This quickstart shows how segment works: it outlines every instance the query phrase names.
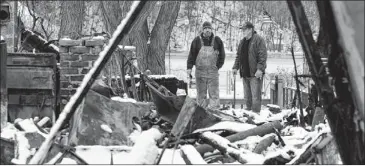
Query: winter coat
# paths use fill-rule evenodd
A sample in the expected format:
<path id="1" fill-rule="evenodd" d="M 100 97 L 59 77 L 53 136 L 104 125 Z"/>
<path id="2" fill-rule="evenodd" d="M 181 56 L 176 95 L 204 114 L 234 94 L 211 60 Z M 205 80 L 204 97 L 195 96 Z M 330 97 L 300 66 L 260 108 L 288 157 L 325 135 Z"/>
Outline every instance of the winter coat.
<path id="1" fill-rule="evenodd" d="M 258 69 L 260 69 L 265 74 L 267 55 L 267 51 L 266 47 L 265 40 L 255 32 L 254 33 L 249 44 L 248 60 L 249 64 L 250 74 L 251 77 L 254 77 L 257 70 Z M 235 59 L 235 62 L 232 69 L 235 69 L 240 70 L 240 75 L 242 78 L 244 68 L 242 65 L 243 47 L 244 41 L 245 38 L 241 40 L 237 50 L 237 55 Z"/>
<path id="2" fill-rule="evenodd" d="M 202 46 L 201 47 L 201 42 L 199 36 L 198 36 L 192 41 L 190 50 L 187 61 L 187 69 L 192 69 L 195 64 L 197 57 Z M 216 64 L 218 69 L 219 69 L 223 66 L 225 59 L 225 52 L 223 43 L 220 37 L 216 36 L 215 37 L 214 47 L 213 48 L 219 52 L 217 62 Z M 210 46 L 212 39 L 214 35 L 212 32 L 212 35 L 208 38 L 210 39 L 206 39 L 203 37 L 203 33 L 201 33 L 201 37 L 205 46 Z"/>

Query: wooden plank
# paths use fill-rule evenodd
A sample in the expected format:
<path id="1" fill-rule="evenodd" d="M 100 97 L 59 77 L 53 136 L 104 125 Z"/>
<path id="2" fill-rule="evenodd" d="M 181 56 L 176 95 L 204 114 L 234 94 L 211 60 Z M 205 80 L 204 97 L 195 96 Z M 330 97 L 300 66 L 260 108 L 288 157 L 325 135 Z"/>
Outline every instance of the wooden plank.
<path id="1" fill-rule="evenodd" d="M 182 134 L 189 122 L 195 111 L 197 107 L 197 103 L 192 99 L 188 97 L 186 97 L 185 102 L 174 125 L 171 131 L 171 132 L 174 136 L 179 137 L 181 133 Z"/>
<path id="2" fill-rule="evenodd" d="M 0 121 L 1 129 L 2 129 L 7 125 L 8 117 L 7 109 L 8 105 L 8 101 L 7 82 L 7 69 L 6 65 L 7 57 L 7 45 L 5 42 L 1 41 L 0 42 L 0 110 Z"/>
<path id="3" fill-rule="evenodd" d="M 52 79 L 53 73 L 53 69 L 49 68 L 45 68 L 21 67 L 8 67 L 7 69 L 8 73 L 7 76 L 7 80 L 8 88 L 11 89 L 54 89 L 54 83 Z"/>
<path id="4" fill-rule="evenodd" d="M 53 68 L 56 62 L 56 55 L 51 53 L 39 53 L 35 54 L 31 53 L 9 53 L 8 56 L 7 62 L 7 66 L 23 66 L 42 67 L 48 67 Z"/>

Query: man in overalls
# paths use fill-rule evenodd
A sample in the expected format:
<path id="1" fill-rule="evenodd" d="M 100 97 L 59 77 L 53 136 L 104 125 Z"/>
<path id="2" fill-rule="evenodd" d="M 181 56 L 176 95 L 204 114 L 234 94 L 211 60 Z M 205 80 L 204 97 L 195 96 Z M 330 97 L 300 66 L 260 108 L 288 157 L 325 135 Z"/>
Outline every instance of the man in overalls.
<path id="1" fill-rule="evenodd" d="M 225 54 L 224 47 L 222 40 L 217 36 L 212 33 L 212 26 L 210 22 L 203 22 L 203 32 L 192 41 L 190 50 L 189 55 L 187 61 L 187 73 L 190 77 L 194 64 L 196 69 L 195 73 L 197 94 L 197 103 L 204 108 L 208 108 L 214 110 L 220 109 L 219 92 L 219 77 L 218 70 L 223 66 L 225 58 Z M 207 90 L 209 94 L 209 100 L 207 100 Z"/>

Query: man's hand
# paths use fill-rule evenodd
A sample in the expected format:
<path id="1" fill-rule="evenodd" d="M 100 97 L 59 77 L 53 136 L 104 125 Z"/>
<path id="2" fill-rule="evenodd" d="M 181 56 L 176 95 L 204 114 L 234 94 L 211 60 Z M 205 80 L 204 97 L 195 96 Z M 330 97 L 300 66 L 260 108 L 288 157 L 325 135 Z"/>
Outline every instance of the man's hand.
<path id="1" fill-rule="evenodd" d="M 259 69 L 258 69 L 255 74 L 255 77 L 258 78 L 262 78 L 263 72 Z"/>
<path id="2" fill-rule="evenodd" d="M 237 69 L 233 69 L 232 71 L 234 76 L 235 75 L 237 74 Z"/>
<path id="3" fill-rule="evenodd" d="M 191 75 L 192 71 L 192 69 L 188 69 L 187 71 L 188 77 Z"/>

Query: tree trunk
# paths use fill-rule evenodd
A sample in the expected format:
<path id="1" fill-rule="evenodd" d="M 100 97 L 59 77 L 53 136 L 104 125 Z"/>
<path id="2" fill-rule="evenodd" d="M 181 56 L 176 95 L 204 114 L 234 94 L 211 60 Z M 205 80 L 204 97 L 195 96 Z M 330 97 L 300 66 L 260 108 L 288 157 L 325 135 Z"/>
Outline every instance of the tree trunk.
<path id="1" fill-rule="evenodd" d="M 132 45 L 136 47 L 136 51 L 139 68 L 143 71 L 146 69 L 147 60 L 146 59 L 148 49 L 147 45 L 149 30 L 148 32 L 148 27 L 147 18 L 153 9 L 157 2 L 158 1 L 148 1 L 143 9 L 142 13 L 142 17 L 137 18 L 137 23 L 135 27 L 133 27 L 129 34 L 123 42 L 123 45 Z M 110 35 L 112 34 L 125 16 L 132 2 L 124 1 L 123 2 L 119 1 L 101 1 L 104 20 L 104 23 Z"/>
<path id="2" fill-rule="evenodd" d="M 76 39 L 82 36 L 82 34 L 81 36 L 83 24 L 85 12 L 85 5 L 84 1 L 62 1 L 61 4 L 61 22 L 59 34 L 59 38 L 61 38 L 65 36 L 69 36 L 72 39 Z"/>
<path id="3" fill-rule="evenodd" d="M 169 2 L 164 2 L 164 3 L 161 8 L 159 14 L 152 31 L 151 34 L 151 43 L 149 47 L 148 60 L 148 69 L 154 74 L 165 74 L 165 53 L 168 43 L 172 30 L 177 18 L 180 7 L 181 1 L 167 1 Z"/>
<path id="4" fill-rule="evenodd" d="M 279 39 L 278 52 L 281 52 L 282 50 L 282 33 L 280 33 Z"/>

